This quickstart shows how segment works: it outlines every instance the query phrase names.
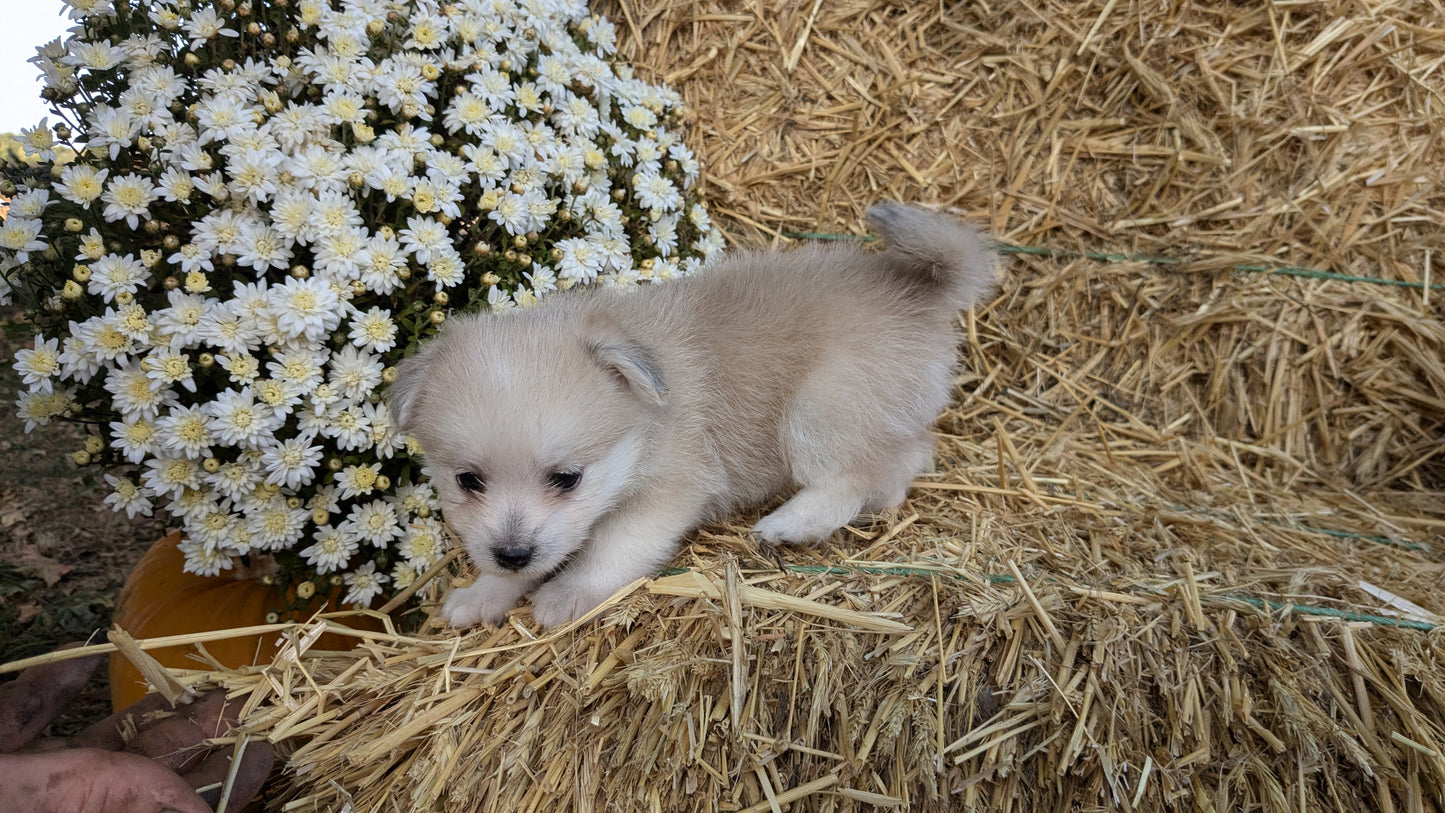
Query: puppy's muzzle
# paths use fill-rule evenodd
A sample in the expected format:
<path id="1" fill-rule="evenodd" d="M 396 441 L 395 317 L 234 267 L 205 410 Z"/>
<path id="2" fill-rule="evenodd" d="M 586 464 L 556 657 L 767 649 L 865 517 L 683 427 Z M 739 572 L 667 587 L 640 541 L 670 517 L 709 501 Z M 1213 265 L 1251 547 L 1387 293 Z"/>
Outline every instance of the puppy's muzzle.
<path id="1" fill-rule="evenodd" d="M 507 570 L 519 571 L 526 567 L 532 561 L 535 551 L 535 547 L 531 545 L 518 543 L 505 543 L 492 548 L 492 555 L 497 565 Z"/>

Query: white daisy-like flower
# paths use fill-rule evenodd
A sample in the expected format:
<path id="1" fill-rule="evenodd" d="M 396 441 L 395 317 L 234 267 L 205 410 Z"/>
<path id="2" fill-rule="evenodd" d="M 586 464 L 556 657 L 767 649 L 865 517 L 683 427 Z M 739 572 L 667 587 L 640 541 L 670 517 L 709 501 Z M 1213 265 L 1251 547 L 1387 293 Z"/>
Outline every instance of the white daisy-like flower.
<path id="1" fill-rule="evenodd" d="M 386 500 L 374 499 L 356 506 L 352 509 L 347 518 L 339 527 L 342 531 L 377 547 L 384 547 L 393 540 L 402 536 L 403 530 L 400 526 L 395 507 Z"/>
<path id="2" fill-rule="evenodd" d="M 172 454 L 196 460 L 211 456 L 211 448 L 214 437 L 209 425 L 209 419 L 200 406 L 178 406 L 170 407 L 167 413 L 156 421 L 161 449 Z"/>
<path id="3" fill-rule="evenodd" d="M 253 549 L 266 550 L 278 550 L 287 547 L 299 537 L 309 518 L 309 512 L 302 508 L 289 508 L 285 498 L 278 497 L 249 511 L 245 521 Z"/>
<path id="4" fill-rule="evenodd" d="M 337 571 L 347 564 L 359 549 L 359 540 L 329 525 L 321 525 L 312 536 L 313 544 L 301 550 L 301 556 L 321 574 Z"/>
<path id="5" fill-rule="evenodd" d="M 31 348 L 23 348 L 15 353 L 15 369 L 22 375 L 22 383 L 33 390 L 47 393 L 52 392 L 52 379 L 60 370 L 60 357 L 59 340 L 55 338 L 47 339 L 39 334 L 35 334 Z"/>
<path id="6" fill-rule="evenodd" d="M 149 272 L 135 256 L 129 254 L 122 256 L 114 254 L 108 254 L 95 261 L 90 268 L 90 276 L 87 287 L 89 293 L 101 296 L 105 302 L 113 302 L 120 293 L 134 294 L 149 278 Z"/>
<path id="7" fill-rule="evenodd" d="M 322 433 L 326 437 L 332 439 L 337 448 L 347 451 L 364 451 L 371 445 L 370 423 L 360 406 L 349 404 L 343 406 L 339 404 L 326 412 Z M 353 349 L 349 347 L 343 350 Z"/>
<path id="8" fill-rule="evenodd" d="M 85 353 L 97 362 L 104 363 L 115 361 L 132 353 L 135 348 L 135 340 L 117 327 L 117 312 L 108 307 L 105 313 L 87 320 L 76 327 L 73 334 L 79 339 Z"/>
<path id="9" fill-rule="evenodd" d="M 153 508 L 152 504 L 140 487 L 132 479 L 106 474 L 103 479 L 112 487 L 112 492 L 103 500 L 104 504 L 111 506 L 113 510 L 126 512 L 128 518 L 133 518 L 138 515 L 147 517 L 151 516 Z"/>
<path id="10" fill-rule="evenodd" d="M 208 547 L 198 541 L 187 538 L 177 545 L 184 555 L 183 571 L 202 576 L 212 577 L 232 568 L 234 564 L 232 554 L 219 547 Z"/>
<path id="11" fill-rule="evenodd" d="M 444 245 L 440 250 L 434 252 L 426 264 L 427 278 L 435 282 L 439 288 L 449 288 L 460 284 L 465 280 L 466 274 L 465 264 L 460 255 L 448 245 Z"/>
<path id="12" fill-rule="evenodd" d="M 239 501 L 249 496 L 264 479 L 259 467 L 259 455 L 252 463 L 252 457 L 248 454 L 236 460 L 223 462 L 216 471 L 205 475 L 205 484 L 227 499 L 234 501 Z"/>
<path id="13" fill-rule="evenodd" d="M 268 270 L 286 268 L 294 256 L 289 240 L 280 232 L 269 225 L 260 223 L 248 223 L 240 232 L 236 247 L 236 263 L 249 267 L 260 273 L 264 273 Z"/>
<path id="14" fill-rule="evenodd" d="M 65 199 L 83 207 L 87 207 L 101 196 L 105 189 L 105 183 L 109 173 L 109 168 L 97 168 L 86 164 L 70 163 L 62 169 L 60 178 L 55 188 Z"/>
<path id="15" fill-rule="evenodd" d="M 431 517 L 413 519 L 408 525 L 398 548 L 398 554 L 407 560 L 409 564 L 418 570 L 424 571 L 439 559 L 447 548 L 443 526 L 439 521 Z"/>
<path id="16" fill-rule="evenodd" d="M 6 249 L 12 252 L 17 264 L 28 263 L 30 252 L 42 252 L 50 245 L 40 237 L 43 227 L 41 220 L 32 220 L 16 216 L 0 222 L 0 249 Z"/>
<path id="17" fill-rule="evenodd" d="M 433 218 L 420 216 L 412 216 L 407 219 L 407 226 L 400 233 L 400 240 L 404 249 L 412 254 L 418 262 L 425 263 L 429 262 L 433 253 L 441 250 L 443 246 L 449 246 L 450 240 L 446 226 Z"/>
<path id="18" fill-rule="evenodd" d="M 168 307 L 154 313 L 157 341 L 164 343 L 173 349 L 196 346 L 200 338 L 202 325 L 207 313 L 213 306 L 208 303 L 216 302 L 201 295 L 177 289 L 167 292 Z"/>
<path id="19" fill-rule="evenodd" d="M 54 417 L 67 413 L 74 402 L 74 393 L 68 389 L 56 389 L 49 392 L 33 390 L 20 393 L 16 403 L 16 416 L 25 421 L 25 428 L 28 433 L 37 426 L 47 424 Z"/>
<path id="20" fill-rule="evenodd" d="M 395 346 L 398 332 L 396 324 L 392 319 L 390 313 L 378 307 L 372 307 L 367 311 L 353 317 L 348 337 L 354 346 L 384 354 Z"/>
<path id="21" fill-rule="evenodd" d="M 138 464 L 158 451 L 158 433 L 152 420 L 137 415 L 118 422 L 111 422 L 109 426 L 114 445 L 128 462 Z"/>
<path id="22" fill-rule="evenodd" d="M 200 489 L 202 482 L 202 467 L 196 460 L 185 457 L 174 457 L 158 455 L 149 459 L 144 463 L 146 468 L 142 475 L 142 481 L 147 489 L 158 496 L 174 499 L 179 498 L 185 489 Z"/>
<path id="23" fill-rule="evenodd" d="M 257 449 L 263 445 L 263 441 L 279 428 L 282 422 L 271 409 L 258 405 L 250 388 L 243 388 L 239 390 L 228 389 L 219 393 L 201 408 L 210 419 L 208 425 L 218 442 L 223 445 Z"/>
<path id="24" fill-rule="evenodd" d="M 142 418 L 152 420 L 158 418 L 161 410 L 169 407 L 175 403 L 175 394 L 148 375 L 141 360 L 133 359 L 124 365 L 110 368 L 107 372 L 104 384 L 105 390 L 111 394 L 114 405 L 127 419 Z"/>
<path id="25" fill-rule="evenodd" d="M 194 371 L 186 354 L 165 348 L 157 348 L 149 353 L 141 363 L 141 368 L 145 370 L 148 378 L 159 388 L 166 389 L 175 384 L 179 384 L 191 393 L 197 391 L 193 375 Z"/>
<path id="26" fill-rule="evenodd" d="M 364 398 L 381 383 L 384 365 L 381 358 L 357 346 L 349 345 L 334 351 L 329 363 L 330 371 L 329 380 L 345 397 L 354 400 Z"/>
<path id="27" fill-rule="evenodd" d="M 336 474 L 336 482 L 339 487 L 339 498 L 344 499 L 349 499 L 356 496 L 370 494 L 375 488 L 380 472 L 380 464 L 357 464 L 346 467 Z"/>
<path id="28" fill-rule="evenodd" d="M 311 444 L 309 440 L 302 438 L 292 438 L 276 442 L 265 449 L 262 458 L 262 467 L 267 471 L 266 482 L 291 489 L 296 489 L 314 482 L 317 473 L 316 469 L 322 459 L 323 447 Z"/>
<path id="29" fill-rule="evenodd" d="M 248 354 L 243 350 L 216 356 L 216 362 L 229 373 L 231 382 L 244 386 L 254 382 L 259 378 L 260 364 L 255 357 Z"/>
<path id="30" fill-rule="evenodd" d="M 288 279 L 281 284 L 270 289 L 270 307 L 278 326 L 286 336 L 313 341 L 320 339 L 338 326 L 342 317 L 339 299 L 328 283 L 315 277 L 304 279 Z"/>
<path id="31" fill-rule="evenodd" d="M 157 198 L 155 184 L 148 178 L 134 174 L 127 174 L 112 179 L 101 197 L 102 201 L 106 204 L 103 211 L 104 218 L 109 221 L 123 221 L 132 229 L 138 228 L 141 219 L 151 219 L 150 206 Z"/>
<path id="32" fill-rule="evenodd" d="M 191 39 L 190 46 L 192 51 L 199 49 L 207 40 L 220 36 L 235 38 L 240 36 L 238 31 L 225 27 L 218 14 L 214 8 L 207 6 L 196 10 L 182 25 L 185 32 Z"/>
<path id="33" fill-rule="evenodd" d="M 368 562 L 342 577 L 347 585 L 347 595 L 343 596 L 341 601 L 354 607 L 367 607 L 371 602 L 392 579 L 384 573 L 376 573 L 376 562 Z"/>

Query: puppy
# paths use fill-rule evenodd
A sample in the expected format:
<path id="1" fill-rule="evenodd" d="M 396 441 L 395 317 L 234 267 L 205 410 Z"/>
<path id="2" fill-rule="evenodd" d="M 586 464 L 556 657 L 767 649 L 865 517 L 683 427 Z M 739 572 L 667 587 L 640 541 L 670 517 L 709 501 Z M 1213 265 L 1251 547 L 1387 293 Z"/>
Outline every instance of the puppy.
<path id="1" fill-rule="evenodd" d="M 935 446 L 930 428 L 950 398 L 959 310 L 980 301 L 994 286 L 995 260 L 978 233 L 940 215 L 894 203 L 879 203 L 867 216 L 886 241 L 885 251 L 867 251 L 856 245 L 809 245 L 784 253 L 737 252 L 677 281 L 625 290 L 591 289 L 558 294 L 522 311 L 458 317 L 402 365 L 387 397 L 401 429 L 419 441 L 448 520 L 483 575 L 472 585 L 450 593 L 441 612 L 454 627 L 500 623 L 525 594 L 531 593 L 534 618 L 547 627 L 583 616 L 628 582 L 657 572 L 673 557 L 681 537 L 700 524 L 784 493 L 791 498 L 754 525 L 753 532 L 768 543 L 813 543 L 860 515 L 901 504 L 913 478 L 928 466 Z"/>

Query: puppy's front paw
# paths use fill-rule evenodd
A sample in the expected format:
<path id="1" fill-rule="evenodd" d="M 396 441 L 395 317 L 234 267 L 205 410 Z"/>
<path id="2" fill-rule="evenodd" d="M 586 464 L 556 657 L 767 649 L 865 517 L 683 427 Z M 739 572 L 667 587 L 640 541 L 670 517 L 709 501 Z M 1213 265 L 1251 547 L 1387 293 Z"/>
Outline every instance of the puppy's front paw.
<path id="1" fill-rule="evenodd" d="M 838 526 L 825 522 L 810 521 L 810 518 L 797 516 L 795 512 L 788 512 L 781 509 L 758 520 L 751 532 L 761 540 L 771 545 L 790 544 L 810 544 L 815 543 L 829 536 Z"/>
<path id="2" fill-rule="evenodd" d="M 496 626 L 501 624 L 520 598 L 521 591 L 508 581 L 484 575 L 470 586 L 453 590 L 445 599 L 441 612 L 443 619 L 452 627 L 465 628 L 481 624 Z"/>
<path id="3" fill-rule="evenodd" d="M 548 628 L 565 624 L 584 615 L 610 597 L 612 591 L 585 584 L 559 576 L 539 587 L 532 595 L 534 619 L 541 625 Z"/>

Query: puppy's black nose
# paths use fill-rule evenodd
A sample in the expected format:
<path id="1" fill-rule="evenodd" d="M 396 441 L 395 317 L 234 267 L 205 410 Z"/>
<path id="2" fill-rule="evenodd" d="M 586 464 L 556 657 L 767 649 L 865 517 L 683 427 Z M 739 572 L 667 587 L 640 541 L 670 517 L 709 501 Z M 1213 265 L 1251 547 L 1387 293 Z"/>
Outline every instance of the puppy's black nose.
<path id="1" fill-rule="evenodd" d="M 534 548 L 526 545 L 506 545 L 493 548 L 493 556 L 498 565 L 506 569 L 514 571 L 520 570 L 528 565 L 533 558 Z"/>

